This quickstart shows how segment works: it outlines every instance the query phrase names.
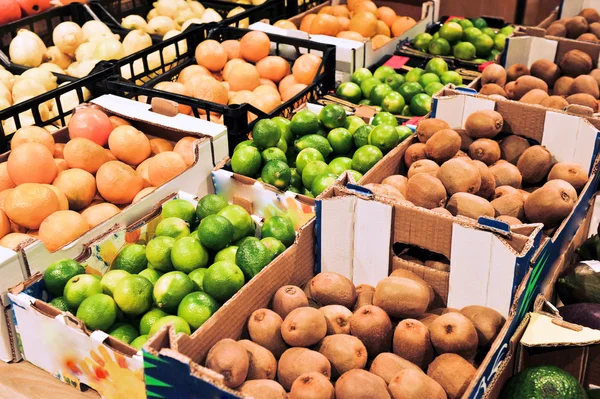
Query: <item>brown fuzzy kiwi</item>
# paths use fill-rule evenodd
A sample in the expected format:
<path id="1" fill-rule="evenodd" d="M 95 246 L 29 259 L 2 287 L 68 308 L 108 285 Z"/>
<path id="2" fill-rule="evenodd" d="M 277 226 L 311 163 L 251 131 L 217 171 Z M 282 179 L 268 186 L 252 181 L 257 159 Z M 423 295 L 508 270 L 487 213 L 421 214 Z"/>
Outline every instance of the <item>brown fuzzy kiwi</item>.
<path id="1" fill-rule="evenodd" d="M 506 70 L 507 74 L 507 82 L 516 81 L 519 77 L 527 75 L 530 75 L 530 71 L 528 67 L 526 65 L 522 64 L 515 64 L 511 66 Z"/>
<path id="2" fill-rule="evenodd" d="M 330 361 L 332 368 L 332 378 L 336 378 L 348 371 L 352 369 L 362 369 L 366 366 L 368 355 L 367 349 L 361 340 L 355 336 L 344 334 L 338 334 L 325 337 L 319 344 L 316 349 Z"/>
<path id="3" fill-rule="evenodd" d="M 448 353 L 439 356 L 430 364 L 427 371 L 427 375 L 440 384 L 447 394 L 449 399 L 458 399 L 462 397 L 477 372 L 473 365 L 459 355 Z"/>
<path id="4" fill-rule="evenodd" d="M 357 299 L 353 310 L 355 311 L 364 306 L 371 305 L 373 304 L 373 298 L 375 290 L 375 287 L 367 284 L 362 284 L 356 287 L 357 295 Z"/>
<path id="5" fill-rule="evenodd" d="M 426 260 L 424 265 L 433 269 L 445 272 L 449 272 L 450 271 L 450 267 L 449 263 L 437 260 Z"/>
<path id="6" fill-rule="evenodd" d="M 455 313 L 460 312 L 460 310 L 456 308 L 449 308 L 445 307 L 447 308 L 436 308 L 429 310 L 429 313 L 440 315 L 443 315 L 449 313 Z"/>
<path id="7" fill-rule="evenodd" d="M 388 388 L 391 394 L 394 399 L 409 398 L 447 399 L 447 395 L 442 386 L 430 377 L 422 373 L 417 372 L 413 370 L 401 370 L 390 382 Z"/>
<path id="8" fill-rule="evenodd" d="M 466 130 L 462 129 L 454 129 L 459 135 L 461 138 L 461 146 L 460 151 L 467 152 L 470 145 L 474 140 L 466 133 Z"/>
<path id="9" fill-rule="evenodd" d="M 221 374 L 224 378 L 223 383 L 230 388 L 235 388 L 241 385 L 245 380 L 247 376 L 249 368 L 249 358 L 246 349 L 239 343 L 231 339 L 224 339 L 217 342 L 208 352 L 206 360 L 206 367 Z"/>
<path id="10" fill-rule="evenodd" d="M 393 270 L 389 277 L 398 277 L 407 278 L 416 282 L 422 285 L 429 291 L 430 295 L 430 300 L 433 301 L 435 297 L 435 293 L 433 289 L 425 280 L 420 277 L 415 273 L 409 270 L 398 268 L 399 269 Z M 417 263 L 424 265 L 424 262 L 419 260 Z M 401 257 L 405 259 L 402 255 Z"/>
<path id="11" fill-rule="evenodd" d="M 512 100 L 519 100 L 514 98 L 514 89 L 516 82 L 514 81 L 510 81 L 512 82 L 508 82 L 505 86 L 504 89 L 507 94 L 506 98 Z"/>
<path id="12" fill-rule="evenodd" d="M 300 307 L 304 307 L 308 306 L 308 299 L 301 288 L 293 285 L 288 285 L 280 288 L 273 297 L 272 307 L 274 311 L 280 315 L 284 319 L 293 310 Z"/>
<path id="13" fill-rule="evenodd" d="M 519 189 L 518 191 L 521 196 L 524 202 L 529 196 L 530 194 L 531 193 L 522 189 Z"/>
<path id="14" fill-rule="evenodd" d="M 550 88 L 555 84 L 556 80 L 560 77 L 561 73 L 559 66 L 553 62 L 545 59 L 541 59 L 536 61 L 532 64 L 530 72 L 532 76 L 536 77 L 544 81 Z"/>
<path id="15" fill-rule="evenodd" d="M 429 313 L 425 313 L 425 314 L 418 318 L 416 319 L 419 321 L 429 330 L 431 323 L 440 316 L 440 315 Z"/>
<path id="16" fill-rule="evenodd" d="M 439 169 L 439 165 L 434 161 L 427 159 L 419 160 L 413 163 L 409 169 L 407 175 L 409 179 L 415 175 L 421 173 L 426 173 L 435 176 Z"/>
<path id="17" fill-rule="evenodd" d="M 515 165 L 516 165 L 519 158 L 524 151 L 530 147 L 529 142 L 524 138 L 520 136 L 516 135 L 510 135 L 503 139 L 500 143 L 501 154 L 501 158 Z"/>
<path id="18" fill-rule="evenodd" d="M 415 364 L 424 370 L 433 359 L 434 357 L 433 347 L 431 343 L 429 329 L 421 322 L 414 319 L 405 319 L 398 324 L 394 332 L 393 339 L 393 352 L 397 355 Z"/>
<path id="19" fill-rule="evenodd" d="M 455 216 L 463 216 L 475 219 L 477 219 L 482 216 L 494 217 L 495 210 L 486 199 L 473 194 L 461 192 L 453 195 L 450 198 L 447 205 L 447 209 Z"/>
<path id="20" fill-rule="evenodd" d="M 463 357 L 468 360 L 472 359 L 476 352 L 478 345 L 478 339 L 477 332 L 472 322 L 466 317 L 460 313 L 452 312 L 442 315 L 433 322 L 429 329 L 432 343 L 437 353 L 441 354 L 446 353 L 455 353 Z"/>
<path id="21" fill-rule="evenodd" d="M 407 182 L 408 180 L 406 176 L 400 175 L 393 175 L 384 179 L 380 184 L 387 185 L 394 187 L 405 197 L 406 197 L 406 188 Z"/>
<path id="22" fill-rule="evenodd" d="M 290 348 L 283 353 L 278 364 L 277 375 L 277 379 L 287 392 L 289 391 L 294 381 L 301 375 L 310 372 L 316 372 L 322 374 L 327 378 L 331 378 L 331 365 L 328 359 L 323 355 L 316 351 L 303 348 Z"/>
<path id="23" fill-rule="evenodd" d="M 270 380 L 251 380 L 243 383 L 238 389 L 241 393 L 248 395 L 246 396 L 255 397 L 259 397 L 265 399 L 287 399 L 287 394 L 285 390 L 278 382 Z"/>
<path id="24" fill-rule="evenodd" d="M 534 89 L 539 89 L 543 91 L 548 92 L 548 86 L 546 82 L 541 79 L 537 78 L 533 76 L 522 76 L 515 81 L 515 85 L 511 88 L 513 89 L 508 93 L 514 100 L 520 100 L 525 94 Z"/>
<path id="25" fill-rule="evenodd" d="M 325 318 L 319 310 L 309 307 L 301 307 L 290 312 L 284 320 L 281 326 L 281 333 L 284 340 L 288 345 L 296 347 L 308 347 L 314 345 L 326 336 L 327 332 L 327 323 Z"/>
<path id="26" fill-rule="evenodd" d="M 418 123 L 416 130 L 417 136 L 421 143 L 426 143 L 429 139 L 432 136 L 439 131 L 445 129 L 450 129 L 450 125 L 446 122 L 440 119 L 424 119 Z"/>
<path id="27" fill-rule="evenodd" d="M 489 166 L 499 160 L 501 155 L 501 151 L 498 142 L 490 139 L 477 139 L 470 145 L 468 155 L 474 160 L 480 161 Z"/>
<path id="28" fill-rule="evenodd" d="M 428 174 L 417 174 L 407 181 L 407 194 L 406 199 L 411 202 L 416 206 L 431 209 L 445 205 L 447 197 L 446 190 L 441 181 L 437 178 Z"/>
<path id="29" fill-rule="evenodd" d="M 551 153 L 544 147 L 540 145 L 535 145 L 525 150 L 517 162 L 517 166 L 522 176 L 522 181 L 529 184 L 535 184 L 543 180 L 547 175 L 553 164 L 553 158 Z"/>
<path id="30" fill-rule="evenodd" d="M 553 94 L 557 96 L 567 96 L 569 95 L 571 86 L 574 80 L 574 78 L 569 76 L 561 76 L 555 83 L 553 89 Z"/>
<path id="31" fill-rule="evenodd" d="M 416 143 L 409 146 L 406 150 L 404 156 L 404 163 L 408 169 L 415 161 L 423 159 L 427 159 L 425 152 L 425 143 Z"/>
<path id="32" fill-rule="evenodd" d="M 589 32 L 593 34 L 597 37 L 600 38 L 600 22 L 595 22 L 590 24 L 589 25 Z"/>
<path id="33" fill-rule="evenodd" d="M 571 86 L 570 90 L 570 94 L 574 94 L 583 93 L 589 94 L 596 99 L 600 96 L 600 92 L 598 84 L 595 78 L 589 75 L 582 75 L 575 78 Z"/>
<path id="34" fill-rule="evenodd" d="M 373 300 L 374 306 L 377 306 L 384 310 L 389 316 L 394 318 L 413 317 L 419 316 L 425 312 L 433 299 L 431 295 L 431 287 L 420 282 L 408 278 L 391 276 L 382 280 L 377 284 Z"/>
<path id="35" fill-rule="evenodd" d="M 575 40 L 582 41 L 596 43 L 599 41 L 596 35 L 592 33 L 585 33 L 581 35 Z"/>
<path id="36" fill-rule="evenodd" d="M 491 198 L 494 194 L 496 186 L 495 178 L 489 170 L 488 166 L 484 163 L 478 160 L 473 161 L 473 163 L 477 168 L 480 174 L 481 178 L 481 183 L 479 191 L 475 194 L 481 197 L 487 199 Z"/>
<path id="37" fill-rule="evenodd" d="M 403 370 L 408 369 L 423 373 L 423 370 L 413 363 L 399 356 L 392 353 L 382 353 L 375 357 L 375 358 L 371 364 L 369 371 L 379 376 L 388 384 L 396 374 Z"/>
<path id="38" fill-rule="evenodd" d="M 479 94 L 484 95 L 499 95 L 505 98 L 507 97 L 507 94 L 503 87 L 502 87 L 497 84 L 493 83 L 489 83 L 484 85 L 483 85 L 479 92 Z"/>
<path id="39" fill-rule="evenodd" d="M 542 223 L 547 227 L 554 227 L 560 224 L 564 218 L 568 216 L 576 204 L 577 198 L 577 192 L 571 184 L 563 180 L 557 180 L 549 181 L 530 195 L 525 202 L 525 215 L 530 222 L 537 223 Z"/>
<path id="40" fill-rule="evenodd" d="M 506 84 L 507 78 L 507 73 L 505 69 L 501 65 L 497 64 L 490 64 L 484 69 L 481 75 L 481 83 L 483 87 L 489 84 L 494 84 L 502 88 Z"/>
<path id="41" fill-rule="evenodd" d="M 548 181 L 552 180 L 559 179 L 563 180 L 571 184 L 578 192 L 587 184 L 588 178 L 588 174 L 586 170 L 580 165 L 575 163 L 563 162 L 558 162 L 553 166 L 548 175 Z"/>
<path id="42" fill-rule="evenodd" d="M 520 193 L 514 193 L 516 194 L 511 194 L 500 197 L 491 201 L 491 204 L 495 211 L 495 216 L 509 216 L 517 218 L 523 221 L 524 217 L 524 202 L 523 198 Z"/>
<path id="43" fill-rule="evenodd" d="M 476 165 L 473 164 L 472 161 L 456 158 L 445 162 L 440 168 L 436 176 L 442 183 L 450 196 L 459 192 L 465 192 L 473 194 L 478 192 L 481 186 L 481 176 Z"/>
<path id="44" fill-rule="evenodd" d="M 334 272 L 324 272 L 316 275 L 310 282 L 310 297 L 316 302 L 323 306 L 325 305 L 338 304 L 348 308 L 352 308 L 356 299 L 356 290 L 354 284 L 346 277 Z"/>
<path id="45" fill-rule="evenodd" d="M 540 105 L 550 108 L 555 109 L 562 110 L 568 106 L 569 104 L 566 100 L 566 99 L 560 96 L 554 95 L 550 96 L 541 102 Z"/>
<path id="46" fill-rule="evenodd" d="M 455 131 L 451 129 L 444 129 L 437 132 L 427 141 L 425 148 L 425 152 L 428 158 L 429 158 L 440 164 L 454 157 L 460 149 L 462 141 L 459 134 Z"/>
<path id="47" fill-rule="evenodd" d="M 565 24 L 557 21 L 553 23 L 546 29 L 546 35 L 550 36 L 561 37 L 566 37 L 567 33 L 567 30 Z"/>
<path id="48" fill-rule="evenodd" d="M 580 11 L 579 16 L 580 16 L 584 17 L 589 24 L 596 22 L 600 22 L 600 15 L 596 9 L 592 8 L 585 8 Z"/>
<path id="49" fill-rule="evenodd" d="M 587 32 L 589 24 L 585 18 L 581 16 L 576 16 L 566 20 L 565 25 L 567 32 L 567 37 L 573 39 L 574 39 Z"/>
<path id="50" fill-rule="evenodd" d="M 380 353 L 389 351 L 391 347 L 393 330 L 392 323 L 387 313 L 382 309 L 376 306 L 370 305 L 362 307 L 356 311 L 350 319 L 350 326 L 351 334 L 361 340 L 364 344 L 370 357 L 374 357 Z"/>
<path id="51" fill-rule="evenodd" d="M 282 337 L 281 332 L 281 327 L 283 320 L 278 314 L 269 309 L 262 308 L 257 310 L 252 313 L 248 321 L 247 327 L 251 340 L 269 350 L 278 359 L 284 351 L 287 350 L 287 346 Z"/>
<path id="52" fill-rule="evenodd" d="M 495 189 L 494 198 L 492 199 L 497 199 L 502 197 L 505 196 L 513 194 L 518 194 L 519 190 L 511 186 L 500 186 Z"/>
<path id="53" fill-rule="evenodd" d="M 574 49 L 576 50 L 571 50 L 564 55 L 559 65 L 564 74 L 568 76 L 575 77 L 582 75 L 588 74 L 592 69 L 592 58 L 586 53 L 580 50 Z"/>
<path id="54" fill-rule="evenodd" d="M 460 150 L 459 150 L 455 156 L 453 157 L 456 158 L 462 158 L 466 159 L 471 160 L 471 159 L 468 154 Z"/>
<path id="55" fill-rule="evenodd" d="M 249 380 L 262 380 L 264 379 L 271 380 L 275 378 L 277 369 L 277 361 L 271 352 L 267 349 L 249 340 L 241 340 L 237 342 L 246 349 L 249 360 L 249 364 L 248 373 L 246 379 Z"/>
<path id="56" fill-rule="evenodd" d="M 365 188 L 369 190 L 374 194 L 388 196 L 394 198 L 398 200 L 403 200 L 404 196 L 394 187 L 386 185 L 374 183 L 370 183 L 363 186 Z"/>
<path id="57" fill-rule="evenodd" d="M 288 398 L 289 399 L 334 399 L 335 395 L 335 388 L 328 378 L 321 374 L 316 372 L 311 372 L 300 375 L 293 383 Z"/>
<path id="58" fill-rule="evenodd" d="M 578 93 L 580 94 L 569 95 L 566 99 L 569 104 L 574 104 L 584 106 L 590 108 L 595 114 L 598 110 L 598 103 L 595 98 L 591 95 L 584 93 Z"/>
<path id="59" fill-rule="evenodd" d="M 482 306 L 473 305 L 462 308 L 460 312 L 472 322 L 478 334 L 478 345 L 483 348 L 490 346 L 498 335 L 506 320 L 501 314 L 494 309 Z"/>
<path id="60" fill-rule="evenodd" d="M 422 265 L 424 265 L 424 261 L 416 257 L 406 254 L 401 254 L 400 253 L 399 258 L 403 259 L 403 260 Z M 399 269 L 396 270 L 400 270 L 399 272 L 393 271 L 397 273 L 393 274 L 393 275 L 397 275 L 404 276 L 404 273 L 411 273 L 411 279 L 413 275 L 417 276 L 415 274 L 407 270 Z"/>
<path id="61" fill-rule="evenodd" d="M 467 118 L 465 122 L 465 129 L 467 134 L 473 139 L 484 138 L 494 138 L 501 130 L 503 126 L 503 117 L 498 112 L 491 110 L 481 110 L 472 113 Z"/>
<path id="62" fill-rule="evenodd" d="M 354 369 L 343 374 L 337 381 L 335 385 L 335 398 L 337 399 L 370 398 L 385 399 L 391 399 L 385 381 L 376 375 L 364 370 L 358 369 Z"/>
<path id="63" fill-rule="evenodd" d="M 500 216 L 496 218 L 497 220 L 502 221 L 510 225 L 511 226 L 516 225 L 520 225 L 524 223 L 520 220 L 514 217 L 510 216 Z"/>
<path id="64" fill-rule="evenodd" d="M 600 87 L 600 70 L 599 68 L 595 68 L 597 69 L 592 70 L 589 75 L 593 77 L 599 85 Z"/>
<path id="65" fill-rule="evenodd" d="M 525 94 L 519 101 L 520 102 L 528 104 L 540 104 L 549 97 L 548 93 L 540 89 L 533 89 Z"/>
<path id="66" fill-rule="evenodd" d="M 504 160 L 500 160 L 488 167 L 494 176 L 496 182 L 496 186 L 502 186 L 506 185 L 511 186 L 515 188 L 521 188 L 522 181 L 522 177 L 520 172 L 518 168 L 514 165 Z"/>
<path id="67" fill-rule="evenodd" d="M 431 211 L 437 213 L 442 214 L 448 216 L 452 216 L 452 215 L 446 208 L 440 207 L 435 208 L 431 209 Z"/>
<path id="68" fill-rule="evenodd" d="M 319 308 L 319 310 L 324 316 L 326 320 L 327 324 L 327 335 L 340 334 L 350 334 L 350 319 L 352 316 L 352 311 L 345 307 L 340 305 L 329 305 Z"/>

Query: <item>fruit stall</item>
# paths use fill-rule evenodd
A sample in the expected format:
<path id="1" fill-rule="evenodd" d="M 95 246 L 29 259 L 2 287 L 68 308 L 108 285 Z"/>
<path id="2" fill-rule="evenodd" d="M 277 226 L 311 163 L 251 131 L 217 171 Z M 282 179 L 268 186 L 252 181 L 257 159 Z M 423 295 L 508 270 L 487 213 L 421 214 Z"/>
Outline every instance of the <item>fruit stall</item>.
<path id="1" fill-rule="evenodd" d="M 600 292 L 600 66 L 600 3 L 563 0 L 552 14 L 530 26 L 522 25 L 522 2 L 515 8 L 515 18 L 467 15 L 448 0 L 410 1 L 358 0 L 124 0 L 50 1 L 4 0 L 0 30 L 0 398 L 169 398 L 321 399 L 600 398 Z"/>

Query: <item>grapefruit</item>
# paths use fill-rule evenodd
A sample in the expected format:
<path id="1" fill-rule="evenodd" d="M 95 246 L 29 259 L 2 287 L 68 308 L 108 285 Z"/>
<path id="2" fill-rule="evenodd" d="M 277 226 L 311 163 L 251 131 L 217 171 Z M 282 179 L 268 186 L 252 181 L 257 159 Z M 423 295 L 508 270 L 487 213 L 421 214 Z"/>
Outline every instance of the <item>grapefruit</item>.
<path id="1" fill-rule="evenodd" d="M 109 219 L 120 212 L 119 208 L 113 204 L 109 203 L 100 203 L 88 207 L 80 213 L 85 220 L 88 224 L 90 229 L 100 224 Z"/>
<path id="2" fill-rule="evenodd" d="M 7 171 L 10 178 L 17 186 L 23 183 L 41 183 L 48 184 L 53 181 L 57 173 L 57 168 L 51 153 L 45 145 L 38 143 L 25 143 L 12 150 L 8 158 L 7 165 Z"/>
<path id="3" fill-rule="evenodd" d="M 55 149 L 53 155 L 54 158 L 58 158 L 60 159 L 64 158 L 63 153 L 65 145 L 64 143 L 56 143 L 55 145 Z"/>
<path id="4" fill-rule="evenodd" d="M 0 26 L 17 20 L 21 18 L 21 9 L 19 3 L 15 0 L 2 0 L 0 3 L 0 7 L 2 10 L 2 14 L 0 14 Z"/>
<path id="5" fill-rule="evenodd" d="M 143 189 L 144 181 L 142 177 L 137 174 L 133 168 L 119 161 L 109 161 L 101 166 L 96 175 L 96 183 L 99 194 L 106 200 L 115 204 L 130 204 L 136 194 Z M 161 155 L 159 153 L 155 158 Z"/>
<path id="6" fill-rule="evenodd" d="M 173 151 L 181 155 L 186 165 L 190 166 L 194 164 L 196 160 L 195 151 L 195 146 L 194 144 L 198 139 L 194 137 L 185 137 L 180 140 L 176 144 Z"/>
<path id="7" fill-rule="evenodd" d="M 187 167 L 187 166 L 182 156 L 176 152 L 163 152 L 150 159 L 148 170 L 149 179 L 153 187 L 158 187 L 183 172 Z"/>
<path id="8" fill-rule="evenodd" d="M 59 202 L 59 210 L 68 210 L 69 208 L 69 202 L 67 198 L 62 191 L 61 191 L 56 187 L 52 185 L 44 185 L 51 189 L 55 194 L 56 195 Z"/>
<path id="9" fill-rule="evenodd" d="M 146 135 L 134 127 L 132 126 L 120 126 L 113 130 L 109 138 L 108 144 L 111 152 L 115 155 L 117 159 L 129 165 L 136 166 L 146 159 L 151 155 L 151 148 L 150 143 Z"/>
<path id="10" fill-rule="evenodd" d="M 155 155 L 161 152 L 166 151 L 172 151 L 173 149 L 173 144 L 167 140 L 160 138 L 154 138 L 149 140 L 151 148 L 151 155 Z"/>
<path id="11" fill-rule="evenodd" d="M 69 135 L 71 139 L 78 137 L 86 138 L 101 146 L 105 146 L 108 142 L 108 138 L 113 128 L 109 117 L 103 112 L 97 109 L 91 108 L 78 109 L 69 120 L 68 127 Z"/>
<path id="12" fill-rule="evenodd" d="M 69 167 L 67 163 L 64 159 L 56 158 L 54 159 L 57 169 L 57 175 L 61 172 L 65 170 L 69 169 Z"/>
<path id="13" fill-rule="evenodd" d="M 237 40 L 227 40 L 223 42 L 222 41 L 221 45 L 224 50 L 227 54 L 228 60 L 237 59 L 241 58 L 240 57 L 240 42 Z"/>
<path id="14" fill-rule="evenodd" d="M 14 149 L 20 145 L 33 142 L 42 144 L 47 147 L 51 154 L 54 154 L 55 150 L 55 142 L 53 136 L 46 130 L 42 128 L 35 126 L 27 126 L 29 127 L 24 127 L 16 131 L 11 141 L 11 149 Z"/>
<path id="15" fill-rule="evenodd" d="M 268 56 L 270 51 L 271 42 L 267 34 L 260 31 L 251 31 L 243 36 L 240 42 L 240 54 L 243 59 L 249 62 L 253 62 L 255 63 Z"/>
<path id="16" fill-rule="evenodd" d="M 355 14 L 350 21 L 349 29 L 359 33 L 363 36 L 368 38 L 374 36 L 377 32 L 377 19 L 373 13 L 365 11 L 362 11 Z"/>
<path id="17" fill-rule="evenodd" d="M 283 58 L 278 56 L 267 56 L 261 60 L 256 64 L 256 68 L 261 78 L 268 79 L 273 82 L 278 83 L 285 77 L 290 74 L 290 66 L 288 62 Z"/>
<path id="18" fill-rule="evenodd" d="M 15 187 L 15 185 L 8 174 L 7 166 L 7 162 L 4 162 L 0 163 L 0 192 L 1 192 L 7 189 Z"/>
<path id="19" fill-rule="evenodd" d="M 149 194 L 155 190 L 156 190 L 156 187 L 147 187 L 143 189 L 133 198 L 132 204 L 134 204 L 140 201 L 141 199 Z"/>
<path id="20" fill-rule="evenodd" d="M 241 63 L 234 66 L 228 76 L 228 82 L 231 90 L 236 92 L 242 90 L 253 90 L 260 85 L 260 77 L 259 73 L 257 69 L 254 65 L 247 63 Z"/>
<path id="21" fill-rule="evenodd" d="M 302 83 L 307 85 L 312 83 L 317 75 L 318 69 L 322 61 L 321 58 L 313 54 L 303 54 L 295 61 L 292 70 L 295 79 L 298 83 Z"/>
<path id="22" fill-rule="evenodd" d="M 93 174 L 97 172 L 101 165 L 109 161 L 109 157 L 105 149 L 95 142 L 87 138 L 77 137 L 69 141 L 65 146 L 63 152 L 64 158 L 70 168 L 76 168 L 81 169 Z"/>
<path id="23" fill-rule="evenodd" d="M 82 169 L 74 168 L 60 173 L 53 182 L 53 186 L 55 187 L 63 193 L 67 199 L 69 204 L 69 209 L 75 210 L 79 210 L 89 206 L 96 196 L 96 180 L 92 174 Z"/>
<path id="24" fill-rule="evenodd" d="M 144 181 L 144 187 L 151 186 L 148 173 L 148 168 L 152 158 L 148 158 L 138 165 L 136 169 L 136 173 L 142 177 Z"/>
<path id="25" fill-rule="evenodd" d="M 54 252 L 82 235 L 89 230 L 89 226 L 85 219 L 78 213 L 69 210 L 55 212 L 44 220 L 39 227 L 39 238 L 50 252 Z"/>
<path id="26" fill-rule="evenodd" d="M 196 47 L 195 54 L 196 62 L 210 71 L 216 72 L 222 70 L 228 59 L 228 55 L 220 43 L 214 40 L 205 40 Z"/>
<path id="27" fill-rule="evenodd" d="M 20 245 L 32 239 L 32 237 L 26 234 L 22 233 L 9 233 L 0 239 L 0 246 L 16 251 Z"/>
<path id="28" fill-rule="evenodd" d="M 50 215 L 59 210 L 60 206 L 59 200 L 52 189 L 45 185 L 36 183 L 25 183 L 11 190 L 5 200 L 4 205 L 4 209 L 9 219 L 18 225 L 31 229 L 38 229 L 42 222 Z"/>

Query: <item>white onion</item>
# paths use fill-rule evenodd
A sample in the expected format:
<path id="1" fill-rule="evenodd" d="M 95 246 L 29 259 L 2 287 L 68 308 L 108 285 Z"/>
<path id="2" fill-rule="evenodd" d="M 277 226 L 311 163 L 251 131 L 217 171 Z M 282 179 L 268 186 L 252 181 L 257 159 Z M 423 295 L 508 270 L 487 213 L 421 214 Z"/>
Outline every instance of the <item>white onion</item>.
<path id="1" fill-rule="evenodd" d="M 146 20 L 149 22 L 154 18 L 158 16 L 160 16 L 159 15 L 156 9 L 153 8 L 147 15 Z M 148 32 L 150 33 L 149 30 Z"/>
<path id="2" fill-rule="evenodd" d="M 179 11 L 183 10 L 189 7 L 185 0 L 158 0 L 153 4 L 159 16 L 167 16 L 171 18 L 175 17 Z"/>
<path id="3" fill-rule="evenodd" d="M 47 70 L 51 72 L 62 74 L 66 74 L 65 70 L 57 65 L 53 63 L 48 63 L 43 63 L 38 67 Z"/>
<path id="4" fill-rule="evenodd" d="M 18 31 L 18 32 L 26 35 L 34 39 L 37 43 L 40 50 L 44 53 L 46 52 L 47 48 L 45 44 L 41 38 L 35 33 L 29 30 L 25 29 L 22 29 Z"/>
<path id="5" fill-rule="evenodd" d="M 152 40 L 149 34 L 139 28 L 138 30 L 133 30 L 127 34 L 123 41 L 122 45 L 124 50 L 124 55 L 127 56 L 142 50 L 148 47 L 152 46 Z"/>
<path id="6" fill-rule="evenodd" d="M 81 44 L 77 49 L 75 53 L 75 59 L 80 62 L 87 60 L 91 60 L 95 58 L 95 51 L 97 42 L 87 42 Z"/>
<path id="7" fill-rule="evenodd" d="M 81 29 L 83 33 L 84 41 L 93 36 L 100 34 L 105 34 L 109 35 L 113 33 L 107 25 L 100 21 L 95 20 L 91 20 L 84 23 Z"/>
<path id="8" fill-rule="evenodd" d="M 122 43 L 117 40 L 111 38 L 102 40 L 96 43 L 94 54 L 94 58 L 97 60 L 118 60 L 124 56 L 124 49 Z"/>
<path id="9" fill-rule="evenodd" d="M 30 35 L 23 33 L 25 30 L 21 30 L 12 40 L 9 46 L 9 56 L 11 61 L 17 64 L 32 67 L 36 67 L 41 64 L 44 52 L 41 52 L 38 42 Z"/>
<path id="10" fill-rule="evenodd" d="M 167 33 L 168 31 L 176 29 L 175 22 L 170 18 L 166 16 L 158 16 L 149 21 L 148 26 L 148 33 L 163 35 Z"/>
<path id="11" fill-rule="evenodd" d="M 142 29 L 143 31 L 147 32 L 148 28 L 148 25 L 146 21 L 141 16 L 137 15 L 128 15 L 128 16 L 122 19 L 121 26 L 122 26 L 127 29 L 133 30 L 138 29 Z"/>
<path id="12" fill-rule="evenodd" d="M 189 19 L 200 17 L 201 16 L 197 14 L 190 8 L 186 9 L 185 9 L 178 12 L 174 19 L 176 24 L 180 26 L 181 26 Z"/>
<path id="13" fill-rule="evenodd" d="M 19 114 L 19 119 L 21 123 L 21 128 L 24 127 L 31 126 L 35 125 L 35 121 L 33 115 L 31 111 L 27 111 Z M 14 133 L 17 129 L 15 120 L 12 117 L 4 122 L 4 131 L 6 135 Z"/>
<path id="14" fill-rule="evenodd" d="M 186 30 L 190 25 L 194 23 L 197 24 L 203 24 L 204 22 L 199 18 L 193 18 L 186 21 L 186 22 L 182 24 L 181 29 L 182 32 Z"/>
<path id="15" fill-rule="evenodd" d="M 6 101 L 9 105 L 9 106 L 12 105 L 13 101 L 13 98 L 11 92 L 4 84 L 0 84 L 0 99 L 2 99 Z"/>
<path id="16" fill-rule="evenodd" d="M 200 2 L 191 0 L 188 0 L 187 3 L 190 8 L 199 16 L 202 16 L 205 10 L 205 8 Z"/>
<path id="17" fill-rule="evenodd" d="M 55 46 L 50 46 L 52 47 L 48 47 L 44 55 L 43 59 L 45 62 L 49 62 L 55 64 L 62 69 L 67 68 L 73 61 L 70 56 L 62 52 L 59 48 Z"/>
<path id="18" fill-rule="evenodd" d="M 10 107 L 11 105 L 12 104 L 3 97 L 0 97 L 0 111 Z"/>
<path id="19" fill-rule="evenodd" d="M 4 85 L 9 91 L 12 90 L 13 85 L 16 79 L 14 75 L 10 72 L 5 70 L 6 69 L 2 69 L 1 71 L 0 69 L 0 83 Z"/>
<path id="20" fill-rule="evenodd" d="M 81 62 L 77 61 L 72 63 L 66 71 L 67 75 L 79 78 L 86 76 L 93 70 L 95 66 L 99 61 L 97 60 L 86 60 Z"/>
<path id="21" fill-rule="evenodd" d="M 96 43 L 102 40 L 107 39 L 111 39 L 120 40 L 120 36 L 119 35 L 110 33 L 111 34 L 102 33 L 100 33 L 95 35 L 88 38 L 88 42 L 91 43 Z"/>
<path id="22" fill-rule="evenodd" d="M 164 52 L 165 58 L 165 63 L 167 63 L 175 60 L 177 54 L 175 51 L 175 43 L 165 48 Z M 179 50 L 179 55 L 184 54 L 187 50 L 187 42 L 185 39 L 177 42 L 177 46 Z M 181 32 L 177 30 L 173 30 L 166 33 L 163 38 L 163 41 L 167 40 L 180 34 Z"/>
<path id="23" fill-rule="evenodd" d="M 228 12 L 227 17 L 228 18 L 229 18 L 244 12 L 246 10 L 243 8 L 238 6 Z M 249 26 L 249 18 L 245 18 L 245 19 L 239 21 L 237 25 L 238 28 L 242 28 L 247 29 Z"/>
<path id="24" fill-rule="evenodd" d="M 13 86 L 12 93 L 14 103 L 20 102 L 21 99 L 25 97 L 32 97 L 40 95 L 46 92 L 45 87 L 39 82 L 33 79 L 29 78 L 21 78 L 16 81 Z"/>
<path id="25" fill-rule="evenodd" d="M 207 8 L 209 9 L 206 9 L 201 18 L 202 22 L 205 23 L 216 22 L 220 22 L 222 19 L 221 15 L 213 9 L 211 8 Z"/>
<path id="26" fill-rule="evenodd" d="M 28 70 L 21 74 L 21 78 L 27 78 L 32 79 L 36 81 L 42 85 L 48 91 L 55 89 L 57 86 L 57 77 L 53 75 L 50 71 L 44 69 L 38 68 L 34 68 Z"/>
<path id="27" fill-rule="evenodd" d="M 57 25 L 52 34 L 54 44 L 64 53 L 70 56 L 74 56 L 76 50 L 84 41 L 84 35 L 80 26 L 74 22 L 66 21 Z"/>

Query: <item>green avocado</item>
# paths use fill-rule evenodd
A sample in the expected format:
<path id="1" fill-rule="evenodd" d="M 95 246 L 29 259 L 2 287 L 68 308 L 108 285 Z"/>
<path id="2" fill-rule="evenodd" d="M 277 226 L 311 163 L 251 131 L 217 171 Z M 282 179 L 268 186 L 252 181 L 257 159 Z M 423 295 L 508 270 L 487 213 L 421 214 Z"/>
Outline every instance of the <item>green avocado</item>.
<path id="1" fill-rule="evenodd" d="M 576 378 L 559 368 L 554 366 L 538 366 L 528 368 L 522 371 L 510 379 L 505 388 L 503 397 L 507 399 L 587 399 L 588 395 L 584 389 L 578 382 Z"/>

